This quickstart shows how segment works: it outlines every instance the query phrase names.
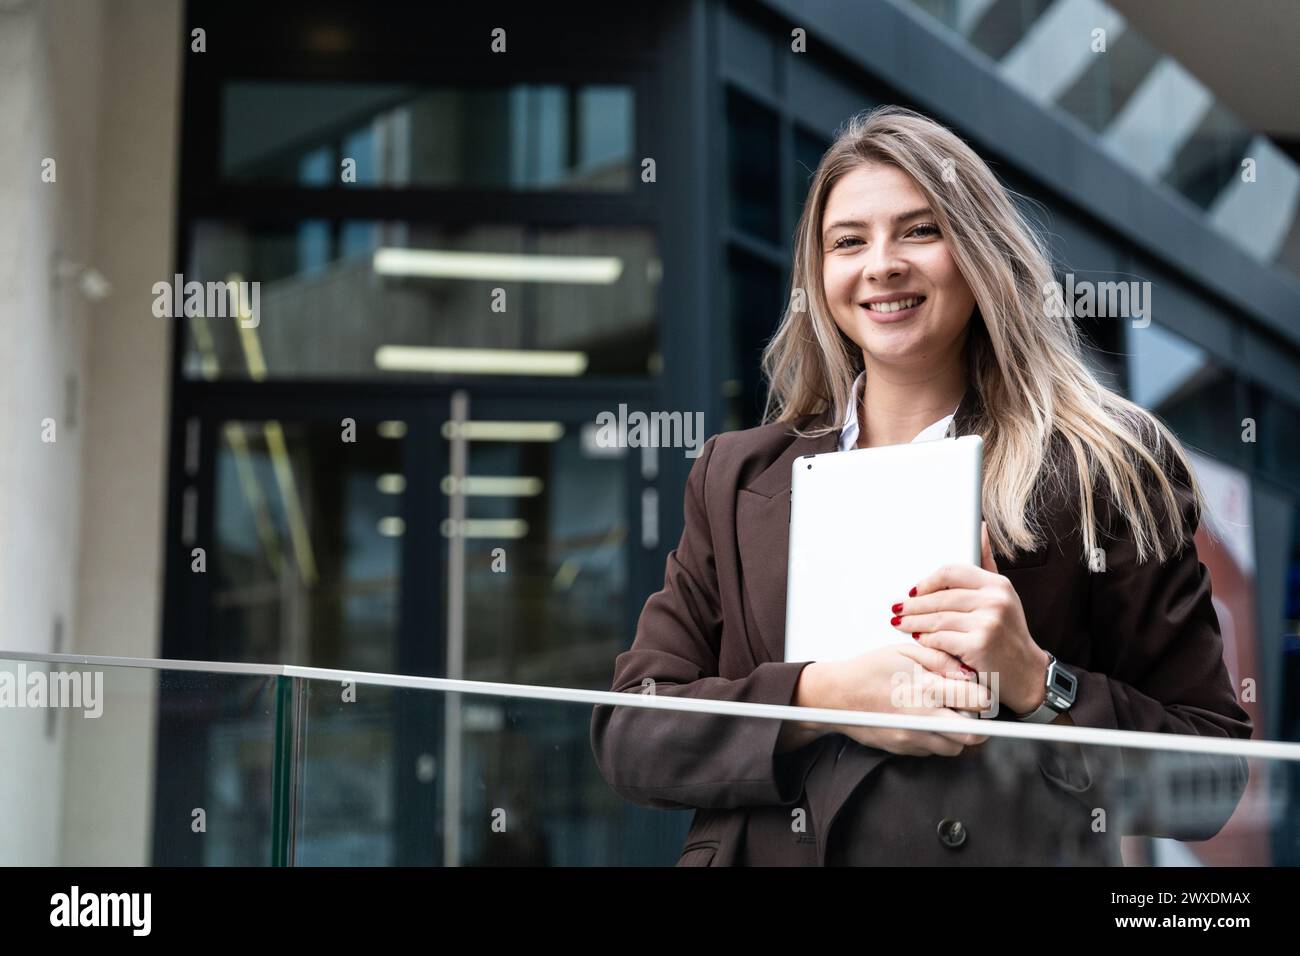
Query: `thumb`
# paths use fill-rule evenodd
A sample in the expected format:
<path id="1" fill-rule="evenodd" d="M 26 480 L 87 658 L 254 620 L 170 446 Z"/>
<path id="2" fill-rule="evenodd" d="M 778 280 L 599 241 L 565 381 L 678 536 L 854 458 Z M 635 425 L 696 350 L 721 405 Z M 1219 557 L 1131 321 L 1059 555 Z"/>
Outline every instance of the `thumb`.
<path id="1" fill-rule="evenodd" d="M 998 569 L 992 553 L 988 535 L 987 526 L 986 522 L 981 521 L 981 565 L 983 569 L 994 573 L 998 573 Z"/>

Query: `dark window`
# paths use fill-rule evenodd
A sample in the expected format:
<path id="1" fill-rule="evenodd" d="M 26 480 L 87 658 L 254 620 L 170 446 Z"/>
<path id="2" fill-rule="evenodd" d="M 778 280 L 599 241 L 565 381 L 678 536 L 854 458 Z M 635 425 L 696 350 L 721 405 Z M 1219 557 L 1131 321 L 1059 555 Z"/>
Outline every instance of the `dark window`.
<path id="1" fill-rule="evenodd" d="M 780 223 L 778 156 L 778 121 L 774 113 L 733 89 L 729 89 L 727 95 L 727 176 L 729 195 L 729 222 L 733 227 L 756 238 L 773 242 L 779 241 Z"/>
<path id="2" fill-rule="evenodd" d="M 630 189 L 634 123 L 632 90 L 623 86 L 522 84 L 505 87 L 428 87 L 406 84 L 327 83 L 230 81 L 222 88 L 220 176 L 231 183 L 274 183 L 323 188 L 351 181 L 361 186 L 498 188 L 502 189 L 624 191 Z M 353 178 L 344 180 L 344 163 L 350 159 Z"/>
<path id="3" fill-rule="evenodd" d="M 761 374 L 760 360 L 763 348 L 776 329 L 783 309 L 780 272 L 773 266 L 734 248 L 729 255 L 730 332 L 729 373 L 723 386 L 728 399 L 727 430 L 754 427 L 760 423 L 767 392 Z"/>

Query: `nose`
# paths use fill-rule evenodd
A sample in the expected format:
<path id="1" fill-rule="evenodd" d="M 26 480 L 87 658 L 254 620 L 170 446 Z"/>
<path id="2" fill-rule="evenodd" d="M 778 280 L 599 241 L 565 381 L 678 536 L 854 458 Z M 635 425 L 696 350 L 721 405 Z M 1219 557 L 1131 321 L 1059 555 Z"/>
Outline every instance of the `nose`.
<path id="1" fill-rule="evenodd" d="M 878 281 L 904 276 L 907 270 L 907 264 L 898 254 L 896 245 L 887 239 L 875 242 L 866 253 L 863 265 L 863 280 Z"/>

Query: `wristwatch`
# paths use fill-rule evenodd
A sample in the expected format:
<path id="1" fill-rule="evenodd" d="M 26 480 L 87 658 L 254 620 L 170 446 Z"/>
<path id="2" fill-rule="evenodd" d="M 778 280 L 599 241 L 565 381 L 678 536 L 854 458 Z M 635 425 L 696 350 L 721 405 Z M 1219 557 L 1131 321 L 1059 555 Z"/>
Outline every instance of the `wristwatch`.
<path id="1" fill-rule="evenodd" d="M 1059 714 L 1068 710 L 1075 701 L 1078 681 L 1075 675 L 1059 663 L 1052 654 L 1048 652 L 1049 661 L 1045 681 L 1045 696 L 1043 701 L 1035 711 L 1025 715 L 1016 714 L 1016 719 L 1024 722 L 1047 723 L 1054 721 Z"/>

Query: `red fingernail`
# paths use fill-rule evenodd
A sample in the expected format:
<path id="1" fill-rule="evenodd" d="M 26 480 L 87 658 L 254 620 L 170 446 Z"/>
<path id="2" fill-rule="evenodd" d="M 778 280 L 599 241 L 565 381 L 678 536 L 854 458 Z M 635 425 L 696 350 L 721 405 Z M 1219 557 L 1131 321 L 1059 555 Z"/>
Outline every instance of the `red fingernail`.
<path id="1" fill-rule="evenodd" d="M 902 601 L 891 606 L 891 611 L 895 614 L 900 614 L 903 606 Z"/>
<path id="2" fill-rule="evenodd" d="M 974 669 L 969 667 L 963 663 L 959 666 L 966 672 L 971 673 L 975 673 Z"/>
<path id="3" fill-rule="evenodd" d="M 914 597 L 917 593 L 916 587 L 912 587 L 909 592 L 909 596 Z"/>
<path id="4" fill-rule="evenodd" d="M 919 640 L 919 636 L 920 636 L 918 632 L 912 632 L 912 637 L 917 640 Z"/>
<path id="5" fill-rule="evenodd" d="M 895 626 L 899 624 L 902 618 L 898 616 L 891 617 L 891 625 Z"/>

